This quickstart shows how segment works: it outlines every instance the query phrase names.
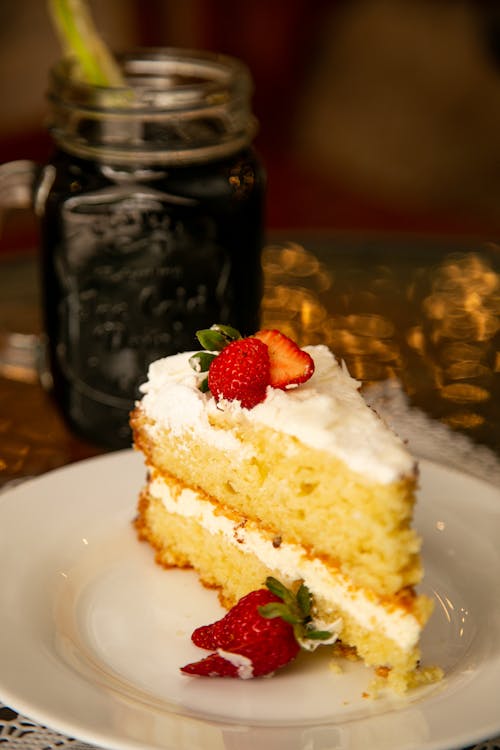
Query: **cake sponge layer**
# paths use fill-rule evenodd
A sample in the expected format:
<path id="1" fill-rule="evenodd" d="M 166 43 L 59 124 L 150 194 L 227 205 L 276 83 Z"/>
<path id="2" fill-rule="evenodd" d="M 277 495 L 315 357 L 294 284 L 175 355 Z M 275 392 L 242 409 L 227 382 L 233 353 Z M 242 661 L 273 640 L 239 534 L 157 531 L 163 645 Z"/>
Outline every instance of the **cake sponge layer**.
<path id="1" fill-rule="evenodd" d="M 414 474 L 386 483 L 373 482 L 348 468 L 344 463 L 331 455 L 303 444 L 295 437 L 243 421 L 234 424 L 223 412 L 210 416 L 213 429 L 231 435 L 237 448 L 223 447 L 215 441 L 207 442 L 190 430 L 175 433 L 152 423 L 138 406 L 132 416 L 135 444 L 145 454 L 147 463 L 158 468 L 160 472 L 175 476 L 188 485 L 218 499 L 222 505 L 260 523 L 283 541 L 302 544 L 310 553 L 324 559 L 350 577 L 355 585 L 372 589 L 379 595 L 391 596 L 418 583 L 423 575 L 419 556 L 420 539 L 411 527 L 416 479 Z"/>
<path id="2" fill-rule="evenodd" d="M 228 608 L 248 592 L 260 588 L 268 575 L 273 575 L 292 587 L 304 581 L 314 595 L 319 619 L 331 622 L 341 617 L 340 642 L 355 648 L 359 656 L 370 666 L 388 668 L 389 681 L 404 689 L 413 678 L 419 658 L 418 641 L 420 630 L 430 611 L 430 601 L 409 591 L 404 598 L 378 599 L 371 592 L 353 587 L 336 568 L 308 556 L 307 551 L 297 545 L 283 543 L 272 536 L 272 531 L 262 531 L 234 511 L 225 511 L 207 496 L 193 491 L 172 478 L 160 478 L 155 472 L 140 499 L 136 525 L 140 535 L 155 548 L 157 562 L 165 566 L 194 567 L 205 585 L 219 590 L 222 603 Z"/>

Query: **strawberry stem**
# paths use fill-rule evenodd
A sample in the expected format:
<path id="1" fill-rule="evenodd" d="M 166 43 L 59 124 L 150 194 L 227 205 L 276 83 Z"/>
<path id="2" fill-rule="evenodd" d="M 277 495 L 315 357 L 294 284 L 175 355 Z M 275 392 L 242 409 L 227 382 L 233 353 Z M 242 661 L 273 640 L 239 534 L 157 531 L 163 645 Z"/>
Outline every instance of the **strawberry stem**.
<path id="1" fill-rule="evenodd" d="M 259 613 L 264 617 L 269 619 L 280 617 L 285 621 L 293 625 L 294 634 L 297 641 L 302 647 L 310 649 L 315 646 L 306 646 L 304 642 L 313 641 L 333 643 L 336 637 L 335 632 L 316 629 L 312 618 L 313 598 L 311 592 L 303 582 L 295 594 L 274 577 L 268 576 L 265 582 L 266 587 L 276 596 L 280 598 L 282 602 L 272 602 L 258 608 Z"/>

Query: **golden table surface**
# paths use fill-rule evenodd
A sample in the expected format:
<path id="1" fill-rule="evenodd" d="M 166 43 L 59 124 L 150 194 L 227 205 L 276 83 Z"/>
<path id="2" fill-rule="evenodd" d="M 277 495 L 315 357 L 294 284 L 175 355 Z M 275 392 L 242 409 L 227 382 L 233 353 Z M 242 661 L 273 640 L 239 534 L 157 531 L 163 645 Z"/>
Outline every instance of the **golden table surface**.
<path id="1" fill-rule="evenodd" d="M 325 342 L 346 362 L 352 374 L 367 386 L 394 381 L 400 385 L 410 405 L 500 457 L 500 245 L 483 240 L 404 237 L 346 236 L 314 234 L 297 238 L 278 236 L 264 250 L 265 290 L 262 313 L 263 325 L 279 327 L 303 344 Z M 100 446 L 90 445 L 68 431 L 40 377 L 42 319 L 36 252 L 26 253 L 0 256 L 0 486 L 102 452 Z"/>

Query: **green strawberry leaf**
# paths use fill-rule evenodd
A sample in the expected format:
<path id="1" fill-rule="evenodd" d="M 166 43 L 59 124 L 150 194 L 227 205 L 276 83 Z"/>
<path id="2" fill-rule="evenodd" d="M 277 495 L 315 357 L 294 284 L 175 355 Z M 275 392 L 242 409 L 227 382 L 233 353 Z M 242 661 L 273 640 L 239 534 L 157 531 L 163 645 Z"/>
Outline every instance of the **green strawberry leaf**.
<path id="1" fill-rule="evenodd" d="M 309 618 L 311 614 L 312 596 L 307 586 L 302 583 L 297 592 L 296 598 L 299 607 L 305 618 Z"/>
<path id="2" fill-rule="evenodd" d="M 211 326 L 212 330 L 222 333 L 228 341 L 228 342 L 241 339 L 242 337 L 239 331 L 233 327 L 223 324 L 215 324 Z"/>
<path id="3" fill-rule="evenodd" d="M 189 358 L 189 363 L 192 369 L 199 373 L 203 373 L 208 371 L 212 362 L 221 351 L 229 344 L 233 341 L 241 339 L 242 337 L 239 331 L 231 326 L 222 324 L 214 324 L 208 329 L 201 329 L 196 332 L 196 336 L 199 342 L 205 351 L 197 352 Z M 208 378 L 205 378 L 199 382 L 198 387 L 204 393 L 209 391 Z"/>
<path id="4" fill-rule="evenodd" d="M 196 332 L 196 336 L 203 348 L 211 352 L 217 351 L 221 351 L 230 343 L 235 340 L 241 339 L 241 334 L 233 327 L 221 324 L 213 324 L 210 329 L 203 329 Z"/>
<path id="5" fill-rule="evenodd" d="M 302 621 L 290 611 L 290 610 L 285 603 L 272 602 L 271 603 L 258 607 L 258 610 L 261 615 L 267 619 L 273 619 L 279 617 L 291 624 L 298 624 Z"/>
<path id="6" fill-rule="evenodd" d="M 277 596 L 282 599 L 284 603 L 291 607 L 296 608 L 296 599 L 292 592 L 278 580 L 272 576 L 268 576 L 266 579 L 265 584 L 269 591 Z"/>
<path id="7" fill-rule="evenodd" d="M 325 631 L 315 630 L 309 631 L 306 629 L 303 633 L 303 638 L 314 640 L 327 640 L 332 637 L 333 633 L 329 631 Z"/>
<path id="8" fill-rule="evenodd" d="M 325 641 L 331 643 L 336 633 L 325 630 L 315 629 L 311 614 L 313 607 L 313 597 L 308 587 L 303 582 L 295 594 L 274 577 L 270 576 L 265 581 L 266 587 L 276 596 L 280 598 L 282 602 L 272 602 L 258 608 L 261 615 L 270 619 L 279 617 L 292 625 L 296 640 L 302 647 L 308 650 L 313 650 L 315 646 L 307 645 L 307 641 Z"/>
<path id="9" fill-rule="evenodd" d="M 197 330 L 196 336 L 202 347 L 210 352 L 221 351 L 227 345 L 227 341 L 224 336 L 220 333 L 211 329 Z"/>
<path id="10" fill-rule="evenodd" d="M 189 363 L 191 367 L 195 372 L 199 373 L 208 372 L 211 362 L 215 359 L 216 355 L 212 353 L 207 351 L 199 352 L 192 355 L 189 359 Z"/>
<path id="11" fill-rule="evenodd" d="M 209 391 L 208 378 L 206 375 L 202 380 L 198 382 L 198 389 L 203 393 L 205 393 Z"/>

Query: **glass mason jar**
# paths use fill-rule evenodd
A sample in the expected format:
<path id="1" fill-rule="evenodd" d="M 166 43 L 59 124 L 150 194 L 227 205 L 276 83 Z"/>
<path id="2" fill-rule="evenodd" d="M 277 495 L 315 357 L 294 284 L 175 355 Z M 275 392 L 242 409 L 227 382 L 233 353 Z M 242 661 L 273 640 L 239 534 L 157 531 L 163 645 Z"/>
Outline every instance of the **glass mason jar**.
<path id="1" fill-rule="evenodd" d="M 50 162 L 37 172 L 34 188 L 34 206 L 40 218 L 42 283 L 49 360 L 55 397 L 72 429 L 84 437 L 111 449 L 130 445 L 128 418 L 150 363 L 159 357 L 198 347 L 194 332 L 215 323 L 229 323 L 248 335 L 258 329 L 262 281 L 261 258 L 265 175 L 251 144 L 257 127 L 251 109 L 252 81 L 244 64 L 226 56 L 173 49 L 153 49 L 124 56 L 121 62 L 129 89 L 92 88 L 73 81 L 68 63 L 59 63 L 51 72 L 48 96 L 50 104 L 50 129 L 56 148 Z"/>

